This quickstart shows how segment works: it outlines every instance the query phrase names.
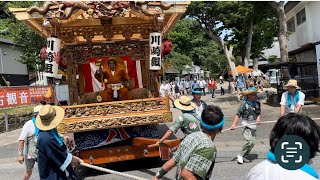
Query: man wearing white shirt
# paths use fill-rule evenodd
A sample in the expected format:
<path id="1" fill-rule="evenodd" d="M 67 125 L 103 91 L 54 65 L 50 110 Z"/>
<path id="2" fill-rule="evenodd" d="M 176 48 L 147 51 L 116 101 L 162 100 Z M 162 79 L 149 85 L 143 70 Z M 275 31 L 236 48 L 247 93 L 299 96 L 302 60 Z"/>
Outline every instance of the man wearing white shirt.
<path id="1" fill-rule="evenodd" d="M 199 82 L 199 85 L 204 94 L 204 97 L 206 95 L 205 92 L 205 87 L 207 83 L 205 82 L 206 81 L 201 78 Z"/>
<path id="2" fill-rule="evenodd" d="M 291 79 L 288 82 L 285 86 L 289 90 L 282 94 L 281 102 L 280 103 L 281 107 L 280 114 L 282 116 L 289 113 L 299 113 L 301 109 L 304 104 L 305 96 L 305 94 L 298 90 L 296 89 L 300 89 L 298 85 L 296 80 Z"/>
<path id="3" fill-rule="evenodd" d="M 166 97 L 166 96 L 171 94 L 170 91 L 171 91 L 171 87 L 167 80 L 165 82 L 164 80 L 160 87 L 160 93 L 162 97 Z"/>

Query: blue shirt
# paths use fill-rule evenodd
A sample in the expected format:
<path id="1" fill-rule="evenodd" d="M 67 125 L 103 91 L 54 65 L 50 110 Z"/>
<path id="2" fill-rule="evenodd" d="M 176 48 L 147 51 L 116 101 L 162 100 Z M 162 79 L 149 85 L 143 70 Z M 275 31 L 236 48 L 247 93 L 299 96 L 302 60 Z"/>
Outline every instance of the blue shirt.
<path id="1" fill-rule="evenodd" d="M 60 145 L 53 135 L 47 131 L 40 131 L 37 142 L 38 156 L 38 167 L 40 178 L 42 180 L 67 180 L 67 174 L 69 174 L 69 179 L 76 179 L 76 174 L 71 166 L 72 156 L 67 150 L 65 144 Z"/>
<path id="2" fill-rule="evenodd" d="M 245 88 L 245 81 L 243 77 L 238 77 L 237 80 L 237 88 Z"/>

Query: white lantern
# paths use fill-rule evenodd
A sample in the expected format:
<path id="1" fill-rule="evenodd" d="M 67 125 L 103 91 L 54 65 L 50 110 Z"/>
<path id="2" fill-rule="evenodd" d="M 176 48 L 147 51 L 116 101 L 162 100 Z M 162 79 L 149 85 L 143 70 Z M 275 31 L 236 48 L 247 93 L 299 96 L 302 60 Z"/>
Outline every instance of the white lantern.
<path id="1" fill-rule="evenodd" d="M 150 51 L 149 55 L 150 59 L 150 70 L 160 70 L 161 68 L 161 48 L 162 40 L 161 33 L 157 32 L 152 32 L 154 33 L 150 33 L 150 37 L 149 41 L 150 45 Z"/>
<path id="2" fill-rule="evenodd" d="M 61 40 L 57 38 L 52 37 L 48 37 L 50 38 L 47 38 L 47 47 L 46 52 L 45 69 L 44 76 L 49 77 L 56 77 L 58 72 L 58 68 L 60 53 L 60 44 Z"/>

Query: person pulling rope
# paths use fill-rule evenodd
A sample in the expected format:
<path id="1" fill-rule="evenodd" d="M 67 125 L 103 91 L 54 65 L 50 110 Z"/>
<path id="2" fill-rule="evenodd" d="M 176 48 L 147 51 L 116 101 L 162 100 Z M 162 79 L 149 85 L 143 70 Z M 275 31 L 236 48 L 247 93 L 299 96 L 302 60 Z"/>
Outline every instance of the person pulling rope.
<path id="1" fill-rule="evenodd" d="M 100 167 L 93 165 L 85 163 L 80 163 L 81 166 L 93 169 L 104 172 L 108 173 L 113 174 L 124 177 L 131 179 L 140 180 L 147 180 L 147 179 L 132 175 L 127 174 L 105 168 Z M 250 125 L 265 124 L 275 123 L 278 121 L 264 121 L 264 122 L 248 124 Z M 230 131 L 236 129 L 238 129 L 244 127 L 242 124 L 241 126 L 237 126 L 233 129 L 229 128 L 221 131 L 222 132 Z M 153 144 L 148 146 L 152 147 L 150 146 L 155 147 L 155 146 L 159 147 L 159 144 Z M 313 118 L 313 120 L 320 120 L 320 118 Z"/>

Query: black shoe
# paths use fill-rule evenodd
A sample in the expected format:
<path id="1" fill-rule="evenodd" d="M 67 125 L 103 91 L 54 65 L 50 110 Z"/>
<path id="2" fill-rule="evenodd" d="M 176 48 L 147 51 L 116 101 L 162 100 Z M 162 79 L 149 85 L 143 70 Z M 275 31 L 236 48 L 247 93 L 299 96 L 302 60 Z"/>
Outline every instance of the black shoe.
<path id="1" fill-rule="evenodd" d="M 244 163 L 251 163 L 253 161 L 251 160 L 250 160 L 244 157 L 243 160 Z"/>

